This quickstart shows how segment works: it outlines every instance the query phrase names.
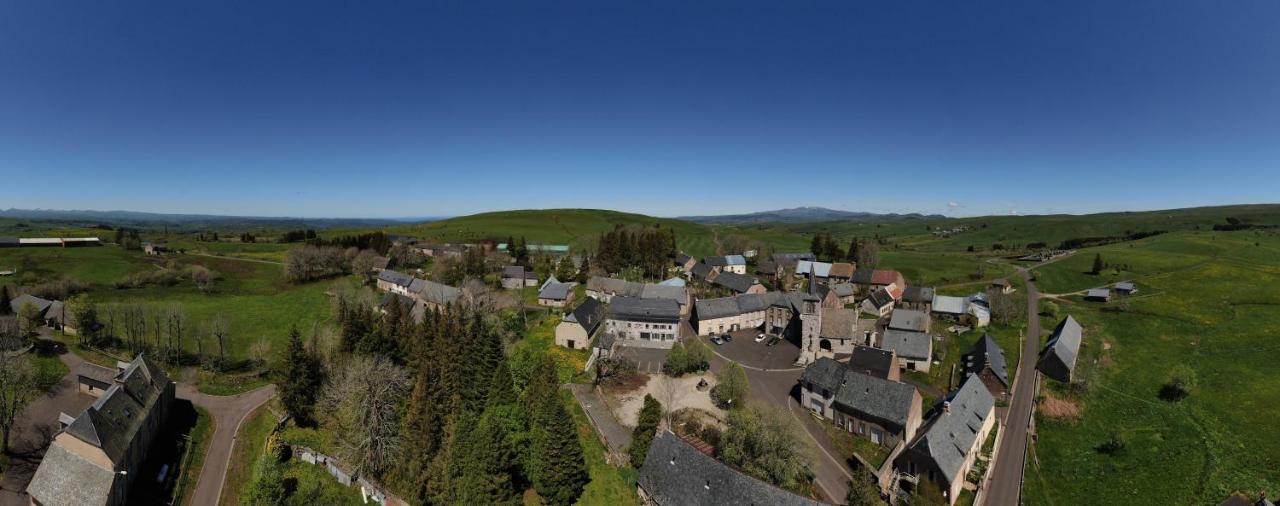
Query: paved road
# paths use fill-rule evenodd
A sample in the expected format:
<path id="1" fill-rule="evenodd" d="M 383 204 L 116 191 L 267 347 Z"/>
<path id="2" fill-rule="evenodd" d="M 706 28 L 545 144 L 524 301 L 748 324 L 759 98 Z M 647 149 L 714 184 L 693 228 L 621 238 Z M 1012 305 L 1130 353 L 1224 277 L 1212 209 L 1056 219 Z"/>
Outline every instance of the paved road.
<path id="1" fill-rule="evenodd" d="M 1028 329 L 1018 368 L 1012 399 L 1005 417 L 1005 427 L 1000 435 L 1000 451 L 997 457 L 990 484 L 985 496 L 985 504 L 1000 506 L 1019 504 L 1027 446 L 1028 432 L 1034 399 L 1035 363 L 1038 357 L 1040 342 L 1040 323 L 1037 315 L 1039 294 L 1028 270 L 1018 269 L 1027 284 L 1028 304 Z"/>
<path id="2" fill-rule="evenodd" d="M 235 443 L 235 437 L 241 424 L 253 410 L 265 403 L 275 395 L 276 385 L 268 385 L 245 393 L 232 396 L 215 396 L 199 393 L 194 386 L 188 383 L 180 383 L 177 388 L 176 397 L 190 401 L 194 404 L 207 410 L 213 418 L 215 431 L 206 453 L 204 462 L 190 504 L 194 506 L 216 506 L 220 501 L 221 493 Z"/>
<path id="3" fill-rule="evenodd" d="M 25 490 L 41 460 L 48 445 L 58 430 L 58 415 L 63 412 L 75 416 L 92 404 L 95 398 L 89 395 L 80 393 L 75 372 L 84 361 L 76 355 L 65 351 L 58 357 L 69 370 L 54 389 L 29 403 L 18 416 L 13 441 L 13 454 L 11 464 L 0 481 L 0 506 L 24 506 L 29 503 Z"/>
<path id="4" fill-rule="evenodd" d="M 603 436 L 606 444 L 615 454 L 624 455 L 627 448 L 632 443 L 632 431 L 617 420 L 611 409 L 604 402 L 595 388 L 589 385 L 571 384 L 568 387 L 591 420 L 599 433 Z"/>

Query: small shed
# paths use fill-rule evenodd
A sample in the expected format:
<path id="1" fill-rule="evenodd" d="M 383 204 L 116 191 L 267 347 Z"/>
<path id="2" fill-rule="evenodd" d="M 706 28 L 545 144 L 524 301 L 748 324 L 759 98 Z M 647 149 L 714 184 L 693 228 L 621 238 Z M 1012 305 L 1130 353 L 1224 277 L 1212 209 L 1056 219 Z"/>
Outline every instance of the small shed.
<path id="1" fill-rule="evenodd" d="M 1105 288 L 1096 288 L 1088 290 L 1084 298 L 1089 301 L 1105 302 L 1109 302 L 1111 295 L 1110 289 Z"/>

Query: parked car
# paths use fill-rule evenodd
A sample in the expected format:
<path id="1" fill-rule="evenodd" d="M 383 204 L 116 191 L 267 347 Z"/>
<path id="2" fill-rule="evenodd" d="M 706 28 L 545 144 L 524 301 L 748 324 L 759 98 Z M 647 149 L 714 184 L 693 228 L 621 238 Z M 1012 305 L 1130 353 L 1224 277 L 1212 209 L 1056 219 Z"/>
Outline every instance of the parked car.
<path id="1" fill-rule="evenodd" d="M 766 345 L 769 346 L 774 346 L 780 343 L 783 340 L 779 337 L 775 336 L 776 337 L 771 338 Z"/>
<path id="2" fill-rule="evenodd" d="M 710 341 L 714 344 L 718 345 L 722 345 L 724 342 L 720 337 L 716 336 L 711 336 Z"/>
<path id="3" fill-rule="evenodd" d="M 767 336 L 763 333 L 759 333 L 755 339 L 755 342 L 761 342 L 765 340 Z"/>
<path id="4" fill-rule="evenodd" d="M 730 334 L 725 334 L 720 338 L 725 342 L 732 342 L 733 338 Z"/>

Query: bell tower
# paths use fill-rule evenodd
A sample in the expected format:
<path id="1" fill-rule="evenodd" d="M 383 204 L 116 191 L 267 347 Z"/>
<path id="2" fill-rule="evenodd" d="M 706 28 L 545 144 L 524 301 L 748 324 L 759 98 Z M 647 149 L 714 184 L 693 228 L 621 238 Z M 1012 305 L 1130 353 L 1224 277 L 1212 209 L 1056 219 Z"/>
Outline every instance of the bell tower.
<path id="1" fill-rule="evenodd" d="M 802 299 L 799 316 L 801 323 L 801 352 L 797 361 L 797 365 L 806 365 L 816 360 L 819 347 L 822 311 L 821 298 L 817 295 L 816 282 L 811 268 L 808 274 L 808 286 L 806 292 L 801 295 Z"/>

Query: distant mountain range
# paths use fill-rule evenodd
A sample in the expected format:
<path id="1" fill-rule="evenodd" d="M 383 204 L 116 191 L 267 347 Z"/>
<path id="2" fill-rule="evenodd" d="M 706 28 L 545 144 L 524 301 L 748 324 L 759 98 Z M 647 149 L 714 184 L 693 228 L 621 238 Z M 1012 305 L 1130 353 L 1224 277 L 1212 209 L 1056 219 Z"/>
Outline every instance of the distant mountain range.
<path id="1" fill-rule="evenodd" d="M 145 227 L 153 226 L 175 226 L 185 228 L 263 227 L 270 228 L 290 227 L 320 229 L 376 227 L 414 222 L 433 221 L 429 218 L 399 219 L 333 218 L 269 217 L 153 213 L 132 211 L 124 211 L 21 209 L 10 208 L 0 211 L 0 218 L 27 220 L 53 221 Z"/>
<path id="2" fill-rule="evenodd" d="M 947 218 L 937 214 L 926 215 L 917 213 L 902 214 L 892 213 L 879 213 L 844 211 L 820 207 L 798 207 L 793 208 L 742 214 L 703 216 L 687 216 L 677 218 L 684 220 L 707 224 L 712 223 L 743 223 L 788 222 L 792 223 L 843 220 L 871 222 L 883 222 L 910 219 L 934 219 Z"/>

